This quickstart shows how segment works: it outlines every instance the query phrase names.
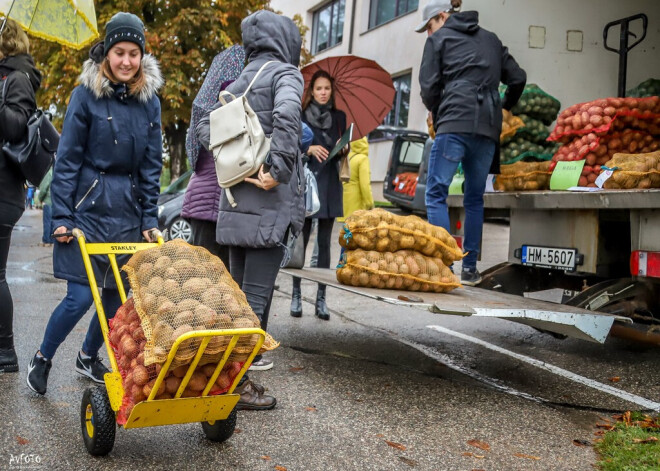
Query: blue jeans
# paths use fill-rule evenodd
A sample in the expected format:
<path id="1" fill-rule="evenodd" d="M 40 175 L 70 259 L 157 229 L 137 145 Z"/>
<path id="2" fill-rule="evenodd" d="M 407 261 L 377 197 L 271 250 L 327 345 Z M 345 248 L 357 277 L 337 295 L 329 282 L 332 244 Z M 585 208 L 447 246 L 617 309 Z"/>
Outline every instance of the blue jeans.
<path id="1" fill-rule="evenodd" d="M 65 297 L 52 313 L 48 323 L 40 349 L 43 356 L 49 359 L 53 358 L 57 349 L 93 304 L 93 299 L 90 286 L 68 281 L 67 286 L 67 293 Z M 96 312 L 90 322 L 87 334 L 81 349 L 89 356 L 96 357 L 104 341 L 98 317 Z M 107 319 L 112 319 L 121 305 L 121 301 L 118 290 L 102 289 L 102 302 Z"/>
<path id="2" fill-rule="evenodd" d="M 461 163 L 465 175 L 464 204 L 465 213 L 464 234 L 464 250 L 468 252 L 463 261 L 463 268 L 476 268 L 482 234 L 483 220 L 483 197 L 487 178 L 494 155 L 496 142 L 489 138 L 478 135 L 458 133 L 437 135 L 433 144 L 429 159 L 427 184 L 425 198 L 428 220 L 431 224 L 442 227 L 451 233 L 447 203 L 448 190 L 459 163 Z"/>
<path id="3" fill-rule="evenodd" d="M 42 243 L 47 244 L 53 244 L 53 239 L 51 238 L 52 230 L 51 226 L 52 212 L 52 205 L 43 205 L 42 221 L 43 225 Z"/>

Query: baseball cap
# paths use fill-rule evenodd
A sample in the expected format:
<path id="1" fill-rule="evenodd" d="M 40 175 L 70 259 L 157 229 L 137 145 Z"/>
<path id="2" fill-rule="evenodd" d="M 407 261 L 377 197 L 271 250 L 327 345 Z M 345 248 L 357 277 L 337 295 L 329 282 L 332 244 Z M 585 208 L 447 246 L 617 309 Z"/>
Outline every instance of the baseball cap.
<path id="1" fill-rule="evenodd" d="M 430 0 L 423 10 L 423 21 L 415 29 L 416 32 L 421 33 L 425 31 L 430 20 L 442 12 L 447 12 L 454 11 L 450 1 L 444 0 Z"/>

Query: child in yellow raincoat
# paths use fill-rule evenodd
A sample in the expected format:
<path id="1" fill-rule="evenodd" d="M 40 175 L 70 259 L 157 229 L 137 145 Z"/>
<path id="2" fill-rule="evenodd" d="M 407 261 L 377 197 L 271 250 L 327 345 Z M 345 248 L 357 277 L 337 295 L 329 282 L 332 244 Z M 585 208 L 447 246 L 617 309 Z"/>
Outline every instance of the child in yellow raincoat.
<path id="1" fill-rule="evenodd" d="M 350 216 L 354 211 L 362 209 L 373 209 L 374 203 L 371 188 L 370 166 L 368 156 L 369 145 L 366 136 L 350 143 L 351 150 L 349 154 L 350 176 L 350 180 L 343 184 L 343 200 L 344 218 Z"/>

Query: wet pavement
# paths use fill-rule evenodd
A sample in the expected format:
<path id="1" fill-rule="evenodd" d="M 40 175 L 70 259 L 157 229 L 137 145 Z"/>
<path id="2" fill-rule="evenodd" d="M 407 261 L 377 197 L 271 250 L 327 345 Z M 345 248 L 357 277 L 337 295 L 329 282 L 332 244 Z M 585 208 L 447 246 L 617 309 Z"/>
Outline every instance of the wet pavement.
<path id="1" fill-rule="evenodd" d="M 157 470 L 194 469 L 258 470 L 577 470 L 590 469 L 596 458 L 592 448 L 573 445 L 573 440 L 593 440 L 594 423 L 614 411 L 643 408 L 631 401 L 640 398 L 660 402 L 660 357 L 657 349 L 609 339 L 604 346 L 571 339 L 559 340 L 528 327 L 497 319 L 458 318 L 389 305 L 331 288 L 327 291 L 332 320 L 325 322 L 313 317 L 315 285 L 303 281 L 304 315 L 299 320 L 289 316 L 290 276 L 280 274 L 269 323 L 270 333 L 283 345 L 268 356 L 276 364 L 271 371 L 251 373 L 251 378 L 264 385 L 279 400 L 275 410 L 264 412 L 239 412 L 237 433 L 223 445 L 206 441 L 199 424 L 118 431 L 114 450 L 106 458 L 89 457 L 83 445 L 80 430 L 80 399 L 89 382 L 74 372 L 74 361 L 93 311 L 73 331 L 55 357 L 45 398 L 30 392 L 25 383 L 26 364 L 37 349 L 50 314 L 65 292 L 65 283 L 52 278 L 51 249 L 37 246 L 41 232 L 40 211 L 27 211 L 14 232 L 7 274 L 15 304 L 15 335 L 21 370 L 18 374 L 0 374 L 0 469 L 99 470 Z M 485 257 L 480 268 L 499 262 L 506 256 L 507 225 L 487 224 L 485 231 Z M 574 375 L 564 375 L 539 367 L 528 359 L 540 361 Z M 629 396 L 601 390 L 598 385 L 613 387 Z"/>

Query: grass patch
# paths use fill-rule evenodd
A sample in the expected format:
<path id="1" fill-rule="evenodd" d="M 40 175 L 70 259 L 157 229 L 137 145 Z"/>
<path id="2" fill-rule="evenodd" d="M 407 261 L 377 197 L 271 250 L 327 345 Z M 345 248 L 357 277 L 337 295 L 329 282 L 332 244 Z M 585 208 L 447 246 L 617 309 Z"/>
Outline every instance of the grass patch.
<path id="1" fill-rule="evenodd" d="M 658 417 L 652 417 L 639 413 L 627 412 L 620 416 L 614 416 L 617 421 L 614 425 L 599 424 L 599 427 L 607 429 L 602 434 L 602 438 L 595 443 L 595 449 L 600 454 L 599 468 L 603 471 L 654 471 L 660 469 L 660 422 Z"/>

